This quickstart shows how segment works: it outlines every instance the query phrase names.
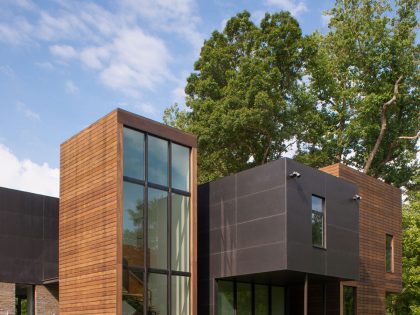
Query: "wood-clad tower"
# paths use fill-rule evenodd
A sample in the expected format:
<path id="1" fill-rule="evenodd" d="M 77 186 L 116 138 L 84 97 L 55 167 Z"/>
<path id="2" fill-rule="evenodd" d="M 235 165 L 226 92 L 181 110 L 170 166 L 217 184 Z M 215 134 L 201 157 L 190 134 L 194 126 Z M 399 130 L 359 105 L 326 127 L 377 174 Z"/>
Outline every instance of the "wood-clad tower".
<path id="1" fill-rule="evenodd" d="M 120 109 L 116 109 L 62 144 L 61 151 L 59 245 L 60 314 L 134 314 L 152 311 L 164 315 L 197 314 L 197 284 L 196 163 L 197 154 L 196 137 L 175 129 Z"/>
<path id="2" fill-rule="evenodd" d="M 360 276 L 358 281 L 342 283 L 343 288 L 354 288 L 356 295 L 356 302 L 357 314 L 384 314 L 386 305 L 386 295 L 401 292 L 402 284 L 402 223 L 401 190 L 342 164 L 334 164 L 320 169 L 323 171 L 356 184 L 361 198 L 359 202 L 359 253 L 360 259 L 359 264 Z"/>

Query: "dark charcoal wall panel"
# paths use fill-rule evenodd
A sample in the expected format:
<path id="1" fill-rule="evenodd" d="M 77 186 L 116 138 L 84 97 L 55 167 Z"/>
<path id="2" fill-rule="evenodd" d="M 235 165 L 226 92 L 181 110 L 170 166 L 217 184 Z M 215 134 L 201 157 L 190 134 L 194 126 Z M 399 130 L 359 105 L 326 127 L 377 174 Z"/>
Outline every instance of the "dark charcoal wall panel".
<path id="1" fill-rule="evenodd" d="M 39 284 L 45 279 L 58 277 L 58 199 L 51 197 L 14 190 L 0 187 L 0 282 L 26 283 L 31 284 Z"/>
<path id="2" fill-rule="evenodd" d="M 287 178 L 287 186 L 287 256 L 287 269 L 292 270 L 328 276 L 333 276 L 348 279 L 358 279 L 359 238 L 358 213 L 358 203 L 352 199 L 357 192 L 357 186 L 323 172 L 306 166 L 291 160 L 287 159 L 287 174 L 296 171 L 301 174 L 301 178 Z M 311 206 L 311 200 L 312 194 L 325 198 L 325 208 L 324 215 L 326 224 L 325 228 L 326 244 L 326 249 L 317 248 L 312 246 Z"/>

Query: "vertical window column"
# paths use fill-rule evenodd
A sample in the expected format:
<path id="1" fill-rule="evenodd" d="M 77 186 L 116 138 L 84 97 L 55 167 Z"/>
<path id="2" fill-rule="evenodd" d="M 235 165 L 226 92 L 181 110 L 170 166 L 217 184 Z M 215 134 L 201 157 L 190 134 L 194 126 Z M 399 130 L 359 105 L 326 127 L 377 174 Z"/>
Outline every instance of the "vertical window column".
<path id="1" fill-rule="evenodd" d="M 123 212 L 123 287 L 122 298 L 123 314 L 190 315 L 190 309 L 190 148 L 179 145 L 167 140 L 124 127 Z"/>
<path id="2" fill-rule="evenodd" d="M 390 273 L 394 272 L 394 243 L 393 236 L 388 234 L 386 234 L 386 272 L 390 272 Z"/>
<path id="3" fill-rule="evenodd" d="M 324 204 L 324 199 L 318 196 L 312 195 L 312 245 L 318 247 L 325 248 L 325 233 Z"/>

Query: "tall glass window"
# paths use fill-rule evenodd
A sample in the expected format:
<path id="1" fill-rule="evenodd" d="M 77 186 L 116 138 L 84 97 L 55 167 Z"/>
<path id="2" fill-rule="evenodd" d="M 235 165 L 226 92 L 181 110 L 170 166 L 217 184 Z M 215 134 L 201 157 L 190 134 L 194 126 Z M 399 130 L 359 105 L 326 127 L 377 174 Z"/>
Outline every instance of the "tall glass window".
<path id="1" fill-rule="evenodd" d="M 136 179 L 143 180 L 144 178 L 144 134 L 140 132 L 128 128 L 124 128 L 124 176 L 128 176 Z"/>
<path id="2" fill-rule="evenodd" d="M 386 272 L 393 272 L 394 266 L 394 257 L 393 240 L 393 236 L 388 234 L 386 236 Z"/>
<path id="3" fill-rule="evenodd" d="M 140 185 L 128 182 L 124 182 L 123 193 L 123 264 L 126 266 L 144 266 L 144 188 Z"/>
<path id="4" fill-rule="evenodd" d="M 343 314 L 346 315 L 352 315 L 356 314 L 356 288 L 351 286 L 344 286 L 343 289 Z"/>
<path id="5" fill-rule="evenodd" d="M 271 289 L 271 311 L 272 315 L 284 315 L 285 313 L 285 299 L 284 288 L 282 287 L 272 286 Z"/>
<path id="6" fill-rule="evenodd" d="M 218 281 L 218 315 L 233 315 L 234 313 L 234 283 L 229 281 Z"/>
<path id="7" fill-rule="evenodd" d="M 122 302 L 123 312 L 121 312 L 125 315 L 132 314 L 142 314 L 144 307 L 144 273 L 140 271 L 136 271 L 127 269 L 123 269 L 123 304 Z"/>
<path id="8" fill-rule="evenodd" d="M 316 196 L 312 195 L 312 245 L 319 247 L 325 247 L 325 237 L 324 224 L 325 226 L 324 217 L 324 199 Z"/>
<path id="9" fill-rule="evenodd" d="M 190 167 L 189 163 L 190 149 L 186 147 L 176 144 L 172 144 L 172 188 L 187 191 L 189 191 L 189 183 Z"/>
<path id="10" fill-rule="evenodd" d="M 237 310 L 236 314 L 239 315 L 252 315 L 252 285 L 249 283 L 237 283 Z"/>
<path id="11" fill-rule="evenodd" d="M 190 315 L 190 309 L 190 148 L 182 146 L 148 134 L 128 128 L 124 128 L 123 161 L 123 269 L 122 311 L 123 315 L 143 314 L 176 315 Z"/>
<path id="12" fill-rule="evenodd" d="M 190 297 L 189 295 L 190 281 L 189 277 L 179 276 L 172 276 L 171 291 L 171 296 L 172 298 L 171 302 L 171 306 L 172 314 L 181 315 L 188 315 L 190 312 Z"/>
<path id="13" fill-rule="evenodd" d="M 269 314 L 269 293 L 268 286 L 264 285 L 255 285 L 255 315 L 265 315 Z"/>
<path id="14" fill-rule="evenodd" d="M 159 274 L 149 273 L 148 278 L 148 314 L 165 315 L 167 314 L 168 305 L 167 300 L 167 276 L 163 274 Z"/>
<path id="15" fill-rule="evenodd" d="M 152 136 L 148 136 L 148 181 L 152 183 L 164 186 L 168 186 L 168 141 Z"/>
<path id="16" fill-rule="evenodd" d="M 172 269 L 178 271 L 182 271 L 189 272 L 189 265 L 190 229 L 189 211 L 190 207 L 190 199 L 189 197 L 177 194 L 172 194 L 172 221 L 171 225 L 172 229 L 172 242 L 171 246 L 172 260 Z"/>

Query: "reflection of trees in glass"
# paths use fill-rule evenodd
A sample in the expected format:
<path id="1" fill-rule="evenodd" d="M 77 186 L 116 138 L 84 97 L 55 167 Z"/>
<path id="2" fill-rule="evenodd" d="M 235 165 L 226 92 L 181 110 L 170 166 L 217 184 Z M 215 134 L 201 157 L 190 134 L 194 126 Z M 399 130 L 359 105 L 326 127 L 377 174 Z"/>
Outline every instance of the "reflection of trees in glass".
<path id="1" fill-rule="evenodd" d="M 262 285 L 256 285 L 255 288 L 255 314 L 258 315 L 265 315 L 269 313 L 268 306 L 269 308 L 268 290 L 268 286 Z"/>
<path id="2" fill-rule="evenodd" d="M 312 214 L 312 243 L 315 245 L 319 246 L 323 246 L 323 216 L 322 214 L 315 211 L 313 211 Z"/>
<path id="3" fill-rule="evenodd" d="M 123 315 L 143 315 L 144 293 L 143 273 L 124 269 L 123 272 L 123 303 L 126 303 L 130 306 L 126 307 L 123 307 Z"/>
<path id="4" fill-rule="evenodd" d="M 149 194 L 148 209 L 149 220 L 148 221 L 148 247 L 152 249 L 158 249 L 159 245 L 161 245 L 161 242 L 166 242 L 166 238 L 167 224 L 166 220 L 167 214 L 167 192 L 161 191 L 155 191 L 158 193 Z M 158 236 L 161 234 L 165 234 L 163 240 Z"/>
<path id="5" fill-rule="evenodd" d="M 355 300 L 354 287 L 346 286 L 344 286 L 344 315 L 354 315 L 355 313 Z"/>
<path id="6" fill-rule="evenodd" d="M 130 220 L 135 228 L 136 229 L 132 230 L 125 228 L 123 234 L 124 244 L 140 247 L 143 247 L 144 229 L 143 230 L 144 222 L 144 202 L 139 198 L 136 203 L 136 207 L 134 210 L 129 208 L 125 210 Z"/>
<path id="7" fill-rule="evenodd" d="M 237 314 L 240 315 L 251 315 L 252 313 L 252 289 L 251 284 L 243 283 L 238 283 L 237 286 Z"/>

